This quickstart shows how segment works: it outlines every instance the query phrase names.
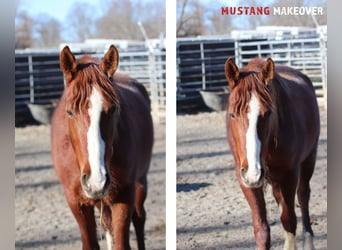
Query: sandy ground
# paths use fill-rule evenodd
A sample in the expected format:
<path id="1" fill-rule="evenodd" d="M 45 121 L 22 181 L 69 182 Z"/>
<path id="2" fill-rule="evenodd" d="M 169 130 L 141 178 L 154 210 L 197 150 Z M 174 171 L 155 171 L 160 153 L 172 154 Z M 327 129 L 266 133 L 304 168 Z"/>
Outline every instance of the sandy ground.
<path id="1" fill-rule="evenodd" d="M 235 174 L 233 158 L 229 153 L 225 130 L 225 112 L 209 112 L 192 115 L 177 115 L 177 245 L 177 249 L 255 249 L 255 244 L 249 207 L 240 190 Z M 326 111 L 321 107 L 321 132 L 315 172 L 311 182 L 311 198 L 310 202 L 311 218 L 315 235 L 315 249 L 327 249 L 327 123 Z M 284 232 L 279 219 L 280 212 L 271 194 L 271 186 L 266 192 L 268 215 L 268 220 L 271 227 L 271 235 L 272 249 L 282 249 Z M 302 227 L 300 210 L 297 206 L 296 211 L 298 220 L 297 233 L 297 248 L 302 249 L 302 239 L 301 235 Z"/>
<path id="2" fill-rule="evenodd" d="M 62 189 L 58 181 L 53 168 L 50 156 L 50 126 L 46 125 L 39 126 L 30 126 L 15 129 L 15 217 L 16 239 L 16 249 L 81 249 L 81 241 L 78 226 L 66 202 Z M 155 125 L 155 139 L 154 150 L 148 178 L 149 184 L 149 189 L 145 207 L 147 211 L 147 217 L 145 234 L 146 242 L 146 248 L 156 250 L 165 249 L 165 136 L 165 125 Z M 98 229 L 101 249 L 106 249 L 106 242 L 103 236 L 103 230 Z M 133 226 L 131 226 L 131 245 L 132 249 L 136 249 L 136 242 L 133 230 Z M 97 213 L 98 226 L 100 220 Z"/>
<path id="3" fill-rule="evenodd" d="M 177 115 L 177 249 L 254 249 L 255 245 L 249 209 L 236 180 L 232 157 L 229 152 L 225 134 L 225 112 L 206 112 L 193 115 Z M 16 162 L 15 177 L 15 209 L 16 249 L 81 249 L 81 244 L 78 227 L 66 203 L 61 187 L 58 182 L 51 164 L 49 139 L 50 127 L 42 125 L 16 128 L 15 149 Z M 147 213 L 146 232 L 146 249 L 165 249 L 165 125 L 155 125 L 155 142 L 153 158 L 149 176 L 149 192 L 146 204 Z M 327 249 L 327 140 L 326 111 L 321 107 L 321 133 L 316 168 L 311 184 L 312 190 L 310 205 L 316 249 Z M 272 249 L 283 249 L 283 232 L 279 219 L 279 210 L 271 195 L 271 187 L 266 194 L 269 222 L 271 226 L 272 244 Z M 297 207 L 298 224 L 297 231 L 297 245 L 301 250 L 301 215 Z M 131 226 L 131 246 L 135 250 L 135 237 Z M 106 249 L 104 240 L 100 240 L 101 248 Z M 99 230 L 100 239 L 103 231 Z"/>

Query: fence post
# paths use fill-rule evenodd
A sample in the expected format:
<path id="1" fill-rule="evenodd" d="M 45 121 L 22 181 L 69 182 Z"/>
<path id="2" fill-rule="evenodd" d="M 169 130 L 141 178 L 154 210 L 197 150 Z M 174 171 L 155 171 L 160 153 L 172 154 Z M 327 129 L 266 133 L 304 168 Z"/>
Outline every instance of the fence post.
<path id="1" fill-rule="evenodd" d="M 327 109 L 327 54 L 326 56 L 327 51 L 326 47 L 325 40 L 323 32 L 320 32 L 320 46 L 321 58 L 322 72 L 321 70 L 322 78 L 323 98 L 323 100 L 325 109 Z"/>
<path id="2" fill-rule="evenodd" d="M 30 93 L 30 103 L 33 103 L 34 101 L 34 83 L 33 68 L 32 55 L 30 55 L 28 56 L 29 70 L 29 77 Z"/>
<path id="3" fill-rule="evenodd" d="M 156 75 L 156 71 L 155 52 L 153 47 L 152 49 L 152 45 L 149 45 L 148 48 L 149 53 L 148 56 L 149 65 L 150 83 L 150 91 L 151 101 L 152 117 L 154 122 L 157 122 L 158 114 L 158 89 Z"/>
<path id="4" fill-rule="evenodd" d="M 206 78 L 205 74 L 206 72 L 205 67 L 205 63 L 204 46 L 203 41 L 200 42 L 200 46 L 201 62 L 202 78 L 202 89 L 205 90 L 206 88 Z"/>
<path id="5" fill-rule="evenodd" d="M 235 39 L 234 45 L 235 51 L 234 55 L 235 53 L 234 60 L 236 65 L 238 65 L 238 67 L 242 67 L 242 58 L 240 58 L 241 54 L 240 53 L 240 41 L 236 40 Z"/>

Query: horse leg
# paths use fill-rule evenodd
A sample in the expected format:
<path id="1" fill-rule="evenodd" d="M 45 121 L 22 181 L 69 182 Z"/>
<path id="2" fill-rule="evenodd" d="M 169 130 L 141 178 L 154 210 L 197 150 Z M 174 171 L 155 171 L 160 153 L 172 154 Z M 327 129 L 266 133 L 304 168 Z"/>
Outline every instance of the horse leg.
<path id="1" fill-rule="evenodd" d="M 134 206 L 128 204 L 122 203 L 117 203 L 112 205 L 112 224 L 114 240 L 114 250 L 130 250 L 129 237 L 129 232 L 130 224 L 132 216 L 133 209 L 129 207 L 133 207 Z"/>
<path id="2" fill-rule="evenodd" d="M 315 149 L 311 155 L 302 163 L 299 182 L 297 193 L 298 199 L 300 206 L 302 215 L 303 231 L 303 238 L 304 240 L 303 245 L 303 249 L 307 250 L 314 249 L 313 240 L 313 231 L 311 227 L 309 211 L 310 187 L 310 180 L 313 174 L 316 158 L 316 151 Z"/>
<path id="3" fill-rule="evenodd" d="M 264 197 L 263 188 L 248 188 L 241 184 L 241 188 L 249 205 L 251 210 L 254 230 L 255 240 L 256 240 L 257 248 L 260 250 L 266 249 L 270 249 L 270 228 L 267 221 L 266 211 L 266 207 Z"/>
<path id="4" fill-rule="evenodd" d="M 133 214 L 133 218 L 132 218 L 135 229 L 137 240 L 138 249 L 141 250 L 145 250 L 144 235 L 144 229 L 146 217 L 146 213 L 144 207 L 144 203 L 146 198 L 147 192 L 147 181 L 146 176 L 139 180 L 136 184 L 136 189 L 135 206 L 135 210 Z"/>
<path id="5" fill-rule="evenodd" d="M 272 184 L 272 187 L 273 195 L 278 205 L 281 203 L 282 197 L 280 190 L 280 188 L 279 183 L 274 182 L 270 183 Z"/>
<path id="6" fill-rule="evenodd" d="M 121 190 L 121 194 L 118 195 L 116 201 L 110 206 L 111 210 L 112 220 L 112 229 L 114 240 L 114 250 L 130 250 L 129 237 L 130 230 L 130 225 L 134 209 L 134 195 L 135 191 L 134 188 L 134 184 L 133 187 L 129 187 L 125 190 Z"/>
<path id="7" fill-rule="evenodd" d="M 283 213 L 284 212 L 283 205 L 285 201 L 284 200 L 281 189 L 279 183 L 273 182 L 272 185 L 273 195 L 278 205 L 280 205 L 281 215 L 281 221 L 284 228 L 285 219 L 286 221 L 286 216 L 288 216 Z M 285 244 L 284 249 L 296 249 L 295 242 L 295 233 L 290 232 L 285 229 Z"/>
<path id="8" fill-rule="evenodd" d="M 275 191 L 281 204 L 281 217 L 280 217 L 283 227 L 285 231 L 285 242 L 284 249 L 288 250 L 292 250 L 296 249 L 296 245 L 295 238 L 296 232 L 297 220 L 295 212 L 295 195 L 297 184 L 297 177 L 294 173 L 293 176 L 289 176 L 285 179 L 284 183 L 280 184 L 279 189 Z"/>
<path id="9" fill-rule="evenodd" d="M 91 206 L 84 205 L 78 202 L 75 196 L 69 195 L 67 193 L 66 198 L 67 196 L 67 201 L 78 224 L 80 229 L 82 241 L 82 249 L 85 250 L 89 250 L 100 249 L 99 246 L 97 239 L 96 228 L 96 223 L 94 213 L 94 208 L 95 207 Z"/>

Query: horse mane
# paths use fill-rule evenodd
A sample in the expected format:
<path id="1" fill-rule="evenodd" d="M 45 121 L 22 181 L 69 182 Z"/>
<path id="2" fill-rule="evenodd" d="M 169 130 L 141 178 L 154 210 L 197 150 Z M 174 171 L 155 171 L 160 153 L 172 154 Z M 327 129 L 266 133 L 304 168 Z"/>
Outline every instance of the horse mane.
<path id="1" fill-rule="evenodd" d="M 74 78 L 70 83 L 69 87 L 73 89 L 70 91 L 69 102 L 71 105 L 71 109 L 76 113 L 81 113 L 83 110 L 88 108 L 89 97 L 91 94 L 92 88 L 94 87 L 102 94 L 104 105 L 104 107 L 110 107 L 114 104 L 116 112 L 120 112 L 120 100 L 119 95 L 111 81 L 111 78 L 108 78 L 101 70 L 98 63 L 97 59 L 91 57 L 86 55 L 81 58 L 78 63 L 77 68 L 77 72 Z"/>

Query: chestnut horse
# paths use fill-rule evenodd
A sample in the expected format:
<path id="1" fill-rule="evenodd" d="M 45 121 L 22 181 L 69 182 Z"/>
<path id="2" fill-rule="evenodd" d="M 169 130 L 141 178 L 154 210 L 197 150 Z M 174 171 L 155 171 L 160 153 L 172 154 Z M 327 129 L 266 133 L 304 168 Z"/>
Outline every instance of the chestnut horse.
<path id="1" fill-rule="evenodd" d="M 52 118 L 51 144 L 54 167 L 64 190 L 68 204 L 79 226 L 81 234 L 83 249 L 99 249 L 96 231 L 96 222 L 94 216 L 94 206 L 99 207 L 108 245 L 108 249 L 112 249 L 114 240 L 114 249 L 130 249 L 129 240 L 129 231 L 131 220 L 133 222 L 137 238 L 138 249 L 145 249 L 144 238 L 144 232 L 145 216 L 144 203 L 147 193 L 147 174 L 151 158 L 153 142 L 153 126 L 150 109 L 150 101 L 145 88 L 136 81 L 123 74 L 115 73 L 118 66 L 118 51 L 112 44 L 101 62 L 89 56 L 84 56 L 77 61 L 67 45 L 60 53 L 60 67 L 64 74 L 66 82 L 66 87 Z"/>
<path id="2" fill-rule="evenodd" d="M 228 144 L 234 157 L 237 177 L 241 188 L 251 209 L 255 238 L 258 249 L 270 249 L 270 228 L 267 221 L 263 185 L 268 183 L 272 186 L 274 198 L 281 207 L 281 220 L 285 233 L 285 249 L 296 249 L 295 239 L 297 222 L 295 211 L 295 194 L 297 193 L 302 215 L 304 242 L 305 249 L 313 249 L 313 232 L 310 224 L 309 207 L 310 187 L 309 183 L 314 171 L 320 128 L 319 111 L 313 85 L 308 77 L 296 70 L 285 66 L 276 66 L 270 57 L 266 62 L 260 59 L 252 59 L 247 66 L 240 71 L 230 57 L 225 64 L 225 71 L 226 77 L 229 82 L 230 92 L 226 119 Z"/>

